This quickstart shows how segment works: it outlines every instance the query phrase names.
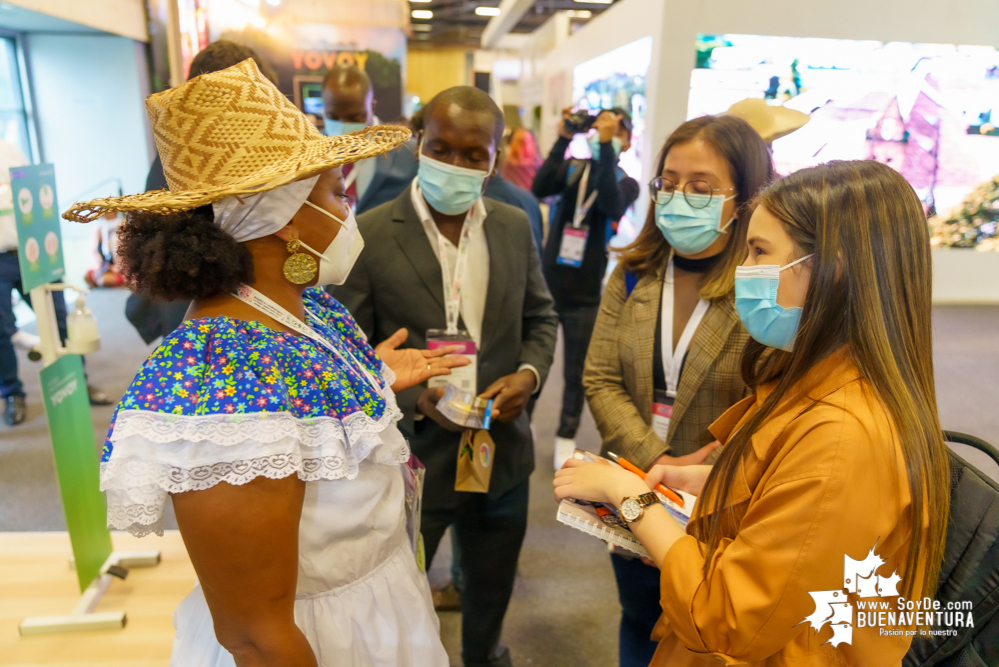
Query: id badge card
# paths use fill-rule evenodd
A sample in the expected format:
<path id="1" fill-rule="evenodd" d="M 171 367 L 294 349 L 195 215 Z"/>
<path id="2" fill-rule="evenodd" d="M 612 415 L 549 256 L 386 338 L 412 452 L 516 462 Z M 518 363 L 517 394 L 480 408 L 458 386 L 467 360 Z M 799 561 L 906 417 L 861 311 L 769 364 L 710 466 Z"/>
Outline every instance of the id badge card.
<path id="1" fill-rule="evenodd" d="M 428 382 L 428 387 L 432 388 L 445 387 L 450 384 L 463 391 L 477 395 L 477 345 L 467 331 L 460 330 L 456 333 L 449 333 L 443 329 L 433 329 L 427 331 L 427 346 L 430 351 L 442 347 L 456 345 L 461 347 L 454 354 L 468 357 L 472 363 L 466 366 L 451 369 L 451 374 L 433 377 Z"/>
<path id="2" fill-rule="evenodd" d="M 586 225 L 578 228 L 567 225 L 563 230 L 559 253 L 557 260 L 557 264 L 579 268 L 581 266 L 585 250 L 589 229 Z"/>
<path id="3" fill-rule="evenodd" d="M 673 410 L 674 397 L 670 396 L 668 392 L 663 390 L 655 390 L 654 395 L 654 400 L 652 408 L 652 427 L 655 434 L 665 443 Z"/>

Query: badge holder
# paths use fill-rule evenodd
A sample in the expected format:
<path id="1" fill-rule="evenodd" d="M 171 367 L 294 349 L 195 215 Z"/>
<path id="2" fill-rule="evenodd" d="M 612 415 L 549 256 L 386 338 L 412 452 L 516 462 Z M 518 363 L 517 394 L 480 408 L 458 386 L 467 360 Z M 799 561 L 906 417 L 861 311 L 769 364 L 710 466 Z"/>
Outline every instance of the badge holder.
<path id="1" fill-rule="evenodd" d="M 468 357 L 472 363 L 462 367 L 452 368 L 450 375 L 437 376 L 428 380 L 428 387 L 433 388 L 445 387 L 450 384 L 463 391 L 473 394 L 477 394 L 477 345 L 467 331 L 461 330 L 450 332 L 444 329 L 430 329 L 426 333 L 427 347 L 431 351 L 441 347 L 458 345 L 460 349 L 452 353 Z"/>
<path id="2" fill-rule="evenodd" d="M 577 268 L 581 266 L 583 259 L 589 232 L 589 226 L 582 225 L 579 227 L 565 227 L 563 231 L 557 263 L 561 265 Z"/>
<path id="3" fill-rule="evenodd" d="M 670 421 L 672 416 L 674 401 L 674 397 L 669 395 L 667 391 L 659 389 L 654 391 L 654 399 L 652 409 L 652 428 L 655 434 L 664 442 L 666 442 Z"/>

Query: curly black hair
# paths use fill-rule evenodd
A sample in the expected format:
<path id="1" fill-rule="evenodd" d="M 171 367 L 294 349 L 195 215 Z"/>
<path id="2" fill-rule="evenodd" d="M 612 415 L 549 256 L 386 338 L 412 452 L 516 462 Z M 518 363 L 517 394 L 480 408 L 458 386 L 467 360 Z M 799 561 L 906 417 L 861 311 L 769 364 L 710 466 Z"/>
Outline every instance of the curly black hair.
<path id="1" fill-rule="evenodd" d="M 253 265 L 251 253 L 214 223 L 211 204 L 191 211 L 162 215 L 141 211 L 130 213 L 118 233 L 118 259 L 121 271 L 132 288 L 161 300 L 203 299 L 235 291 L 239 284 L 253 282 Z"/>

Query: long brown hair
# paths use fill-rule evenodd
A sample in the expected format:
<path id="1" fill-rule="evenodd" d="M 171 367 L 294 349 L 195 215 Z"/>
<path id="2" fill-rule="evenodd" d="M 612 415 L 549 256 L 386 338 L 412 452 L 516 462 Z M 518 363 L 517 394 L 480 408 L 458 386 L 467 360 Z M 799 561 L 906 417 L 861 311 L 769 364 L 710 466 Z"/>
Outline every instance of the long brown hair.
<path id="1" fill-rule="evenodd" d="M 712 500 L 696 530 L 706 545 L 705 574 L 731 519 L 723 509 L 752 436 L 816 364 L 844 345 L 889 416 L 903 452 L 912 502 L 912 533 L 905 565 L 905 597 L 934 589 L 943 555 L 949 504 L 949 468 L 935 401 L 931 325 L 931 259 L 927 224 L 919 199 L 907 181 L 894 169 L 873 161 L 832 162 L 796 172 L 764 190 L 754 202 L 778 218 L 794 241 L 798 258 L 813 253 L 812 268 L 798 332 L 791 352 L 770 349 L 750 339 L 741 362 L 744 382 L 754 390 L 763 382 L 776 381 L 776 387 L 746 424 L 730 439 L 710 473 L 702 493 Z M 929 529 L 924 535 L 922 520 L 929 515 Z"/>
<path id="2" fill-rule="evenodd" d="M 674 146 L 700 140 L 714 148 L 730 166 L 730 175 L 736 191 L 735 206 L 736 219 L 728 229 L 729 241 L 722 253 L 722 258 L 701 280 L 701 297 L 711 299 L 725 296 L 733 291 L 735 267 L 743 262 L 746 254 L 745 237 L 751 213 L 747 205 L 758 192 L 774 179 L 774 170 L 768 149 L 759 134 L 745 121 L 734 116 L 721 115 L 700 117 L 683 123 L 667 139 L 658 157 L 654 175 L 659 176 L 662 172 L 667 155 Z M 658 271 L 668 261 L 670 246 L 655 223 L 655 206 L 650 206 L 645 224 L 635 241 L 621 249 L 620 263 L 628 270 L 641 276 Z"/>

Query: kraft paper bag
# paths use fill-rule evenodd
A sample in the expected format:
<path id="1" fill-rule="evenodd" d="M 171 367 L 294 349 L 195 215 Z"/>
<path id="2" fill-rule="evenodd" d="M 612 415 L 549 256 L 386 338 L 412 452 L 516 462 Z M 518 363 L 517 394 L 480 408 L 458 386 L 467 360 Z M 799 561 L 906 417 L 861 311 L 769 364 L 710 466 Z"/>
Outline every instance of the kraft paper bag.
<path id="1" fill-rule="evenodd" d="M 494 460 L 495 445 L 487 430 L 466 429 L 462 432 L 462 436 L 458 451 L 457 470 L 455 485 L 455 490 L 460 491 L 480 493 L 487 493 L 489 489 L 492 468 Z"/>

